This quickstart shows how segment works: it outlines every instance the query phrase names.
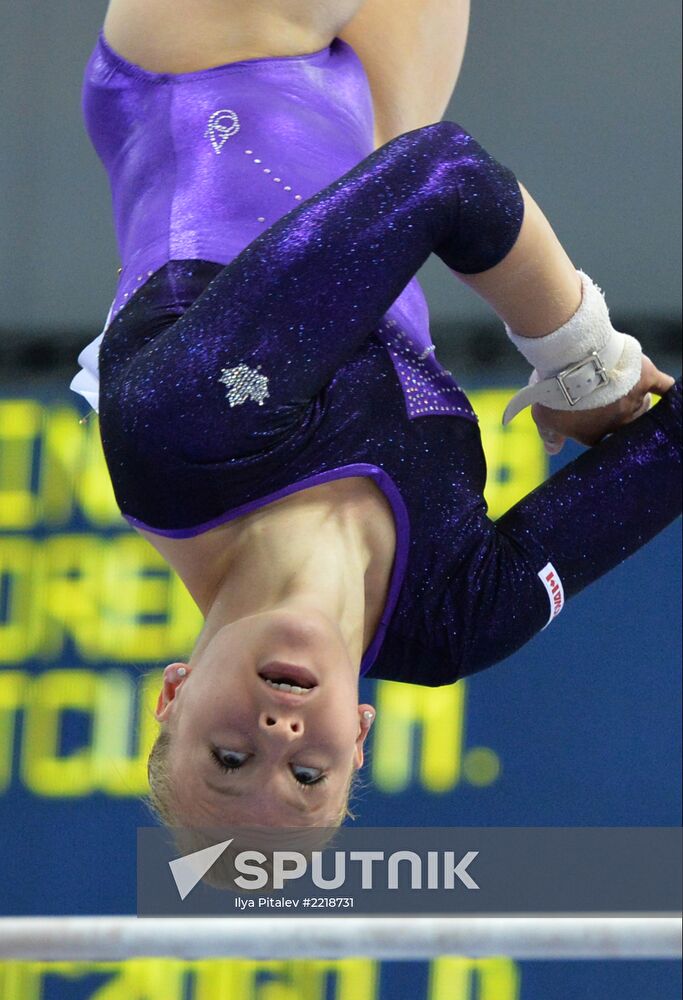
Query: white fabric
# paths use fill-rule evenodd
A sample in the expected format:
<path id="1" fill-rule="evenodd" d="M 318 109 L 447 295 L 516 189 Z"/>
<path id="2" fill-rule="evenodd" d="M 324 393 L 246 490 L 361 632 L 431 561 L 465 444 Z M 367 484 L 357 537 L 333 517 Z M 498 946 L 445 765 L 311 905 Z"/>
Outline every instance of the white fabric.
<path id="1" fill-rule="evenodd" d="M 81 366 L 81 370 L 75 375 L 70 384 L 70 389 L 83 396 L 95 412 L 99 412 L 99 348 L 103 337 L 101 333 L 96 339 L 88 344 L 80 353 L 78 357 L 78 362 Z"/>
<path id="2" fill-rule="evenodd" d="M 548 627 L 563 609 L 565 602 L 564 590 L 560 576 L 552 563 L 548 562 L 537 574 L 544 586 L 548 595 L 550 606 L 549 618 L 543 630 Z"/>
<path id="3" fill-rule="evenodd" d="M 583 271 L 579 271 L 582 287 L 582 302 L 573 317 L 556 331 L 541 337 L 526 337 L 516 334 L 506 325 L 507 335 L 534 368 L 528 386 L 517 393 L 507 405 L 502 422 L 507 423 L 522 409 L 535 402 L 560 410 L 586 410 L 607 405 L 626 395 L 640 379 L 642 353 L 640 343 L 634 338 L 614 330 L 609 317 L 609 312 L 602 292 Z M 599 372 L 600 365 L 604 367 L 607 381 Z M 582 365 L 576 372 L 568 371 L 578 365 Z M 569 390 L 572 400 L 568 400 L 565 390 Z"/>
<path id="4" fill-rule="evenodd" d="M 77 359 L 81 369 L 74 377 L 70 384 L 70 389 L 84 397 L 95 412 L 99 412 L 99 350 L 106 330 L 112 319 L 113 302 L 105 322 L 102 332 L 81 351 Z"/>
<path id="5" fill-rule="evenodd" d="M 613 329 L 607 305 L 602 292 L 584 272 L 578 271 L 582 287 L 582 300 L 576 312 L 563 326 L 545 336 L 533 337 L 518 335 L 506 324 L 506 333 L 515 346 L 542 378 L 551 377 L 567 367 L 578 362 L 593 351 L 600 351 L 614 337 L 624 337 Z"/>
<path id="6" fill-rule="evenodd" d="M 528 385 L 513 396 L 503 413 L 503 424 L 507 424 L 524 408 L 534 403 L 540 403 L 552 409 L 568 411 L 593 409 L 614 402 L 627 394 L 640 377 L 642 353 L 639 342 L 628 335 L 622 335 L 623 341 L 613 341 L 599 352 L 594 352 L 579 364 L 558 373 L 556 377 L 540 379 L 537 370 L 533 371 Z M 605 369 L 606 382 L 600 369 Z M 566 392 L 570 394 L 571 400 L 567 398 Z"/>

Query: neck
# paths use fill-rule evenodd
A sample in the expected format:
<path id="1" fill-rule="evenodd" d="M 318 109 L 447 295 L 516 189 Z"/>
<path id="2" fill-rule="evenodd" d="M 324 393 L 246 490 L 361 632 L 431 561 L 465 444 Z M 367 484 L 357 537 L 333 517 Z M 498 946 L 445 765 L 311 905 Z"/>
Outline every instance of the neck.
<path id="1" fill-rule="evenodd" d="M 353 515 L 353 507 L 332 507 L 311 497 L 310 502 L 270 509 L 267 517 L 253 517 L 232 548 L 229 562 L 204 610 L 205 624 L 192 655 L 196 660 L 218 630 L 231 622 L 270 610 L 308 611 L 324 616 L 338 627 L 352 662 L 360 668 L 363 652 L 375 632 L 377 613 L 367 607 L 366 581 L 373 556 L 363 519 Z"/>

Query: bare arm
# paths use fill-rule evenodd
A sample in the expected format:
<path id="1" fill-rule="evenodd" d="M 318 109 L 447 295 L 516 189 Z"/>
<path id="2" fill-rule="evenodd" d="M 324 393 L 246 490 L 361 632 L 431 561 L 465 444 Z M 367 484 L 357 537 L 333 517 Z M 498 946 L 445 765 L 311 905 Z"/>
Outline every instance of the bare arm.
<path id="1" fill-rule="evenodd" d="M 520 184 L 525 206 L 524 220 L 515 246 L 501 262 L 483 273 L 470 275 L 456 273 L 457 277 L 481 296 L 516 333 L 529 337 L 541 337 L 555 331 L 572 317 L 581 304 L 581 282 L 574 265 L 564 250 L 544 214 L 528 192 Z M 673 383 L 671 376 L 659 371 L 647 357 L 643 357 L 640 381 L 626 396 L 607 406 L 577 412 L 552 410 L 535 403 L 531 411 L 548 453 L 555 454 L 560 451 L 567 436 L 587 445 L 594 444 L 623 424 L 634 419 L 647 409 L 649 392 L 664 393 Z"/>
<path id="2" fill-rule="evenodd" d="M 477 274 L 456 274 L 460 279 L 482 297 L 515 332 L 523 336 L 534 337 L 546 335 L 563 325 L 577 310 L 581 302 L 581 283 L 575 267 L 563 248 L 542 211 L 524 187 L 520 183 L 524 204 L 524 220 L 514 247 L 500 263 L 487 271 Z"/>
<path id="3" fill-rule="evenodd" d="M 363 62 L 371 86 L 375 108 L 377 147 L 405 132 L 442 119 L 460 72 L 466 44 L 470 7 L 470 0 L 365 0 L 364 4 L 339 35 L 353 47 Z"/>

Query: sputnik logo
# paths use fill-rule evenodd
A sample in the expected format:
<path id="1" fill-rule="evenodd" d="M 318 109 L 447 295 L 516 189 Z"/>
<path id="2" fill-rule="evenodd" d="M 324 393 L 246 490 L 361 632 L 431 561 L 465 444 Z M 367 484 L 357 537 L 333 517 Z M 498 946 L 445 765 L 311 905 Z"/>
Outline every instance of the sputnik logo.
<path id="1" fill-rule="evenodd" d="M 233 838 L 169 862 L 169 866 L 181 899 L 184 900 L 232 842 Z"/>
<path id="2" fill-rule="evenodd" d="M 209 139 L 217 155 L 221 153 L 222 148 L 230 137 L 236 134 L 240 131 L 240 124 L 239 119 L 236 113 L 229 109 L 221 109 L 214 112 L 210 117 L 207 124 L 204 136 Z"/>

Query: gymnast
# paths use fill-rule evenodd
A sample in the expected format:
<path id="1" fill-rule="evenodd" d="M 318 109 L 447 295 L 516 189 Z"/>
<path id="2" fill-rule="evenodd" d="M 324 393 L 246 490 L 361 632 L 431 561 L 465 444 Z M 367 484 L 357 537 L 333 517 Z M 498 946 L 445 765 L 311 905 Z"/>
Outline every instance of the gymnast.
<path id="1" fill-rule="evenodd" d="M 467 0 L 146 0 L 112 0 L 84 77 L 84 113 L 90 137 L 109 174 L 122 270 L 105 331 L 80 357 L 84 368 L 72 385 L 98 407 L 103 448 L 121 514 L 174 568 L 204 616 L 204 624 L 188 662 L 167 665 L 156 713 L 161 728 L 149 761 L 151 802 L 170 826 L 334 826 L 342 822 L 375 709 L 358 701 L 358 676 L 434 686 L 448 684 L 506 658 L 549 624 L 568 599 L 634 552 L 671 522 L 680 512 L 680 384 L 656 368 L 633 338 L 613 329 L 601 289 L 572 264 L 533 197 L 462 126 L 441 119 L 458 75 L 469 21 Z M 476 417 L 465 394 L 434 356 L 425 301 L 414 275 L 432 253 L 491 306 L 533 370 L 528 384 L 509 401 L 505 421 L 529 404 L 547 451 L 557 452 L 568 437 L 590 447 L 494 523 L 484 503 L 485 464 Z"/>

